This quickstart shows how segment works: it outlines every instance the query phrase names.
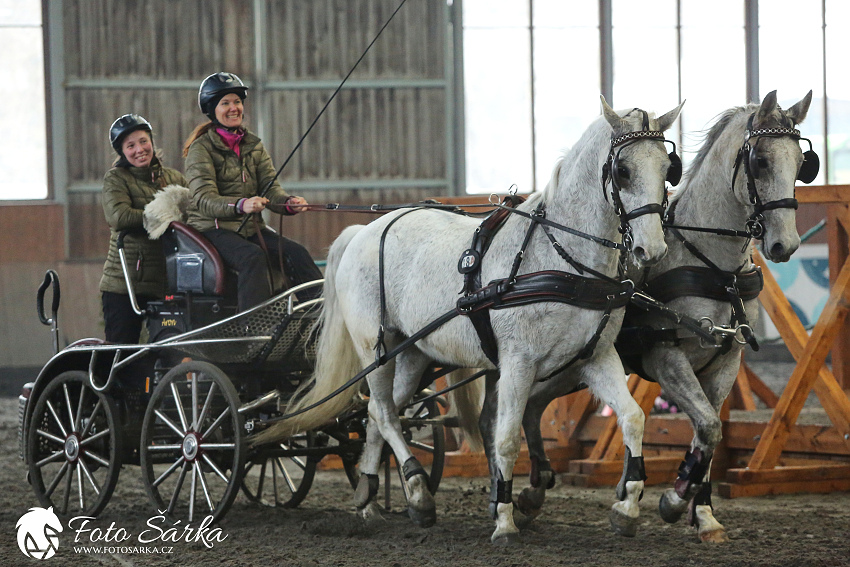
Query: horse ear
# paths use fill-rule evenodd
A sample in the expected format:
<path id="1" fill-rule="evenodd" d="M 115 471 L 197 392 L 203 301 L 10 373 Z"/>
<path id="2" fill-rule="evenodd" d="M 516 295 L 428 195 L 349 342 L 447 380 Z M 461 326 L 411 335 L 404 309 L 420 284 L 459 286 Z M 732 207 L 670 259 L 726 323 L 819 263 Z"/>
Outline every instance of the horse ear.
<path id="1" fill-rule="evenodd" d="M 788 117 L 796 124 L 802 123 L 806 117 L 812 100 L 812 93 L 811 89 L 802 100 L 792 106 L 786 113 Z"/>
<path id="2" fill-rule="evenodd" d="M 756 119 L 755 123 L 764 122 L 777 107 L 777 99 L 776 90 L 775 90 L 768 93 L 764 98 L 757 113 Z"/>
<path id="3" fill-rule="evenodd" d="M 617 130 L 622 126 L 623 122 L 622 118 L 610 107 L 607 102 L 603 95 L 600 95 L 600 98 L 602 106 L 602 112 L 607 122 L 611 125 L 612 129 Z"/>
<path id="4" fill-rule="evenodd" d="M 678 117 L 683 106 L 685 102 L 684 99 L 677 107 L 657 119 L 658 130 L 663 132 L 670 128 L 673 123 Z"/>

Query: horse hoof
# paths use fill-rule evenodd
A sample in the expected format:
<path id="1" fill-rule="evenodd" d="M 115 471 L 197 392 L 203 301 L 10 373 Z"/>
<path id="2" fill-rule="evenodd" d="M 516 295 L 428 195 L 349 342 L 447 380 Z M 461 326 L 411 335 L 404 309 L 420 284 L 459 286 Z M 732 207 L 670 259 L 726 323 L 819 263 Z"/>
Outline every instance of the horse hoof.
<path id="1" fill-rule="evenodd" d="M 612 530 L 619 535 L 626 537 L 634 537 L 637 532 L 638 519 L 626 515 L 616 510 L 612 510 L 609 517 Z"/>
<path id="2" fill-rule="evenodd" d="M 718 529 L 714 530 L 711 530 L 699 533 L 700 541 L 708 543 L 725 543 L 729 541 L 729 539 L 726 533 L 725 529 Z"/>
<path id="3" fill-rule="evenodd" d="M 491 543 L 496 546 L 508 547 L 516 545 L 520 542 L 520 538 L 519 533 L 515 532 L 507 532 L 509 533 L 495 534 L 495 532 L 491 538 Z"/>
<path id="4" fill-rule="evenodd" d="M 357 515 L 367 524 L 373 524 L 385 520 L 381 512 L 380 506 L 374 502 L 370 502 L 364 508 L 357 508 Z"/>
<path id="5" fill-rule="evenodd" d="M 659 513 L 664 522 L 672 524 L 678 522 L 685 510 L 685 508 L 679 508 L 675 507 L 668 496 L 668 492 L 674 492 L 672 491 L 666 491 L 660 496 L 659 507 Z"/>
<path id="6" fill-rule="evenodd" d="M 543 498 L 539 497 L 536 492 L 532 492 L 526 488 L 519 495 L 515 502 L 515 508 L 525 516 L 532 520 L 539 515 L 542 508 Z"/>
<path id="7" fill-rule="evenodd" d="M 431 528 L 436 522 L 436 508 L 418 510 L 409 506 L 407 510 L 409 516 L 416 526 L 423 528 Z"/>
<path id="8" fill-rule="evenodd" d="M 513 512 L 513 519 L 516 526 L 520 529 L 526 528 L 531 525 L 535 517 L 535 516 L 528 515 L 522 510 L 515 505 Z"/>

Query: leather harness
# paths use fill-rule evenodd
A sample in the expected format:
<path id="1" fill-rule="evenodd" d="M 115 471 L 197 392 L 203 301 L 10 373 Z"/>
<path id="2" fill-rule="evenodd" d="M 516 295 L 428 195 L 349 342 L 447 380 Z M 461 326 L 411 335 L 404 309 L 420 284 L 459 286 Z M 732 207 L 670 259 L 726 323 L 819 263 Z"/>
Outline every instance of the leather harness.
<path id="1" fill-rule="evenodd" d="M 457 302 L 458 312 L 469 317 L 477 333 L 482 349 L 489 360 L 498 367 L 498 345 L 489 315 L 490 309 L 501 309 L 541 302 L 559 302 L 583 308 L 604 311 L 593 337 L 559 372 L 576 361 L 590 357 L 610 317 L 611 312 L 628 304 L 634 290 L 633 284 L 629 281 L 620 281 L 602 275 L 579 264 L 579 268 L 593 272 L 597 277 L 592 278 L 555 270 L 543 271 L 516 276 L 525 249 L 538 222 L 534 222 L 534 218 L 543 218 L 544 210 L 542 202 L 532 216 L 532 223 L 508 277 L 492 281 L 487 286 L 481 287 L 481 261 L 496 233 L 516 206 L 525 200 L 510 194 L 504 200 L 501 208 L 485 219 L 474 233 L 471 246 L 462 254 L 457 267 L 464 276 L 463 296 Z M 548 235 L 559 254 L 564 250 L 547 230 Z M 578 264 L 567 254 L 565 259 L 574 265 Z"/>

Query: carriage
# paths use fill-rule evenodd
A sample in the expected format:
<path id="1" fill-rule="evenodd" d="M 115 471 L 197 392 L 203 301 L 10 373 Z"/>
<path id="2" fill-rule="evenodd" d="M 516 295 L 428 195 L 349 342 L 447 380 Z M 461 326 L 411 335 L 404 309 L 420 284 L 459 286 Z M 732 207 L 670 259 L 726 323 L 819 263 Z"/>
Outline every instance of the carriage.
<path id="1" fill-rule="evenodd" d="M 82 339 L 59 351 L 57 314 L 60 295 L 58 276 L 49 270 L 37 294 L 40 321 L 52 326 L 54 353 L 35 381 L 26 385 L 19 399 L 19 452 L 27 467 L 27 477 L 40 503 L 63 516 L 96 516 L 107 506 L 124 465 L 139 465 L 145 489 L 156 510 L 176 519 L 195 521 L 210 515 L 215 522 L 223 517 L 241 489 L 251 502 L 294 508 L 306 497 L 321 459 L 329 454 L 338 456 L 351 484 L 357 484 L 357 460 L 364 444 L 367 396 L 363 394 L 351 410 L 319 428 L 273 444 L 253 444 L 250 438 L 281 413 L 315 362 L 315 334 L 311 332 L 322 298 L 309 299 L 323 283 L 322 279 L 294 287 L 249 310 L 236 314 L 234 286 L 215 249 L 196 230 L 175 221 L 162 238 L 166 254 L 169 293 L 164 299 L 147 306 L 149 343 L 134 345 L 109 344 L 99 339 Z M 444 460 L 446 419 L 438 407 L 446 401 L 425 389 L 439 374 L 433 367 L 424 374 L 418 395 L 403 412 L 405 438 L 416 446 L 429 468 L 429 488 L 435 492 L 440 482 Z M 52 318 L 45 317 L 44 298 L 52 283 Z M 390 452 L 385 455 L 386 483 L 390 483 Z M 123 235 L 119 236 L 119 253 L 123 258 Z"/>
<path id="2" fill-rule="evenodd" d="M 366 519 L 374 507 L 379 463 L 389 463 L 384 441 L 392 447 L 411 518 L 425 528 L 437 521 L 433 494 L 441 474 L 445 419 L 438 414 L 434 395 L 420 396 L 437 374 L 432 366 L 500 369 L 499 396 L 484 401 L 495 419 L 484 421 L 491 475 L 490 511 L 497 524 L 491 541 L 510 544 L 520 533 L 513 519 L 512 474 L 518 453 L 523 412 L 536 383 L 561 385 L 560 374 L 573 372 L 576 386 L 588 388 L 617 413 L 626 446 L 623 471 L 610 517 L 615 532 L 635 536 L 645 476 L 641 449 L 644 414 L 625 386 L 623 365 L 614 345 L 628 303 L 638 303 L 667 328 L 679 327 L 712 348 L 746 342 L 749 325 L 736 314 L 729 326 L 714 325 L 730 307 L 714 305 L 720 316 L 690 319 L 637 290 L 624 273 L 628 254 L 641 270 L 661 263 L 667 249 L 661 223 L 665 210 L 665 181 L 675 185 L 682 176 L 676 151 L 666 153 L 664 133 L 676 118 L 682 105 L 655 119 L 639 108 L 619 116 L 603 99 L 603 114 L 555 166 L 548 188 L 515 207 L 496 239 L 481 244 L 487 225 L 425 205 L 396 212 L 366 226 L 347 227 L 330 249 L 323 299 L 309 301 L 298 295 L 313 283 L 295 288 L 243 314 L 225 316 L 232 307 L 216 298 L 227 277 L 214 260 L 214 251 L 185 230 L 173 230 L 168 279 L 181 292 L 152 307 L 151 344 L 130 346 L 78 343 L 56 355 L 41 372 L 22 411 L 22 449 L 36 493 L 45 505 L 62 494 L 57 510 L 66 514 L 72 495 L 80 509 L 100 511 L 113 490 L 121 462 L 141 464 L 145 488 L 159 511 L 194 519 L 199 508 L 220 519 L 240 488 L 252 499 L 263 501 L 267 481 L 273 485 L 275 502 L 294 506 L 304 497 L 320 457 L 338 454 L 354 487 L 356 509 Z M 738 216 L 754 204 L 744 231 L 664 224 L 669 228 L 761 239 L 774 256 L 787 259 L 800 242 L 793 225 L 793 179 L 811 181 L 818 170 L 814 152 L 799 152 L 799 131 L 788 127 L 752 130 L 755 111 L 750 115 L 745 146 L 732 146 L 735 173 L 744 164 L 741 184 L 732 179 Z M 675 521 L 701 486 L 710 460 L 697 448 L 688 454 L 677 485 L 688 486 L 665 519 Z M 369 374 L 369 402 L 324 404 Z M 409 448 L 420 430 L 431 433 L 430 478 Z M 782 159 L 762 159 L 750 136 L 781 139 Z M 759 122 L 779 112 L 773 91 L 758 108 Z M 458 300 L 456 276 L 446 269 L 461 254 L 458 269 L 468 280 Z M 812 93 L 788 111 L 795 124 L 804 118 Z M 688 400 L 700 399 L 702 387 L 695 378 L 686 384 Z M 769 180 L 757 191 L 754 179 L 768 166 L 776 170 Z M 287 405 L 314 366 L 314 383 Z M 323 305 L 317 340 L 311 332 L 319 302 Z M 282 465 L 287 458 L 300 470 L 295 477 Z M 278 498 L 278 475 L 290 494 Z M 353 462 L 362 449 L 359 480 Z M 697 353 L 705 362 L 715 360 L 715 353 Z M 711 503 L 696 502 L 708 518 Z M 587 233 L 568 226 L 581 220 Z M 472 233 L 474 246 L 461 252 Z M 416 208 L 431 210 L 406 217 Z M 714 312 L 703 305 L 696 313 Z M 488 264 L 480 262 L 488 247 Z"/>

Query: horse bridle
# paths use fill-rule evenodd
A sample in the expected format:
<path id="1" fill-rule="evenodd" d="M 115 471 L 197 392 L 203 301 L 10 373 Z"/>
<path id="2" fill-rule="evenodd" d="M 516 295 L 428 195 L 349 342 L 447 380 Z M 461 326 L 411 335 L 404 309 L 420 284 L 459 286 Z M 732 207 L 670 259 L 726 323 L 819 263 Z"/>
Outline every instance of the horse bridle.
<path id="1" fill-rule="evenodd" d="M 667 204 L 666 190 L 662 203 L 649 203 L 626 213 L 620 194 L 621 182 L 618 169 L 620 153 L 623 149 L 642 140 L 654 140 L 672 144 L 674 150 L 668 154 L 671 164 L 668 171 L 666 180 L 673 186 L 677 185 L 681 179 L 682 169 L 681 160 L 677 154 L 675 143 L 666 139 L 662 131 L 650 130 L 648 112 L 635 108 L 632 112 L 636 110 L 641 112 L 643 119 L 642 130 L 611 137 L 611 144 L 605 164 L 603 165 L 601 182 L 603 194 L 608 202 L 607 182 L 611 181 L 611 201 L 620 220 L 619 230 L 623 237 L 623 243 L 629 251 L 633 243 L 632 230 L 629 221 L 647 214 L 657 214 L 663 219 Z"/>
<path id="2" fill-rule="evenodd" d="M 804 161 L 796 178 L 806 183 L 811 183 L 817 175 L 819 168 L 819 158 L 813 150 L 811 141 L 807 138 L 802 138 L 798 129 L 785 127 L 753 129 L 755 113 L 749 116 L 744 144 L 739 150 L 736 157 L 731 187 L 733 193 L 738 172 L 743 162 L 747 181 L 747 188 L 750 204 L 754 205 L 754 210 L 746 222 L 746 228 L 750 238 L 761 239 L 765 233 L 763 212 L 782 208 L 797 209 L 799 204 L 796 198 L 787 198 L 763 202 L 756 187 L 755 180 L 759 178 L 762 165 L 757 153 L 758 144 L 764 137 L 776 137 L 789 136 L 798 141 L 803 140 L 809 144 L 809 150 L 803 153 Z M 749 143 L 752 138 L 758 138 L 754 144 Z"/>

